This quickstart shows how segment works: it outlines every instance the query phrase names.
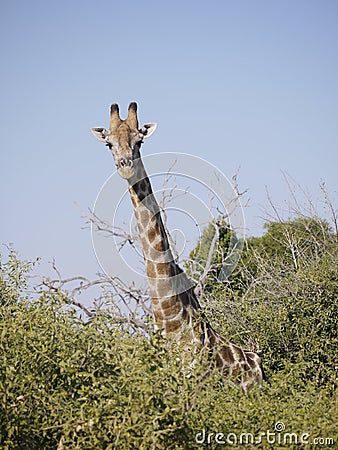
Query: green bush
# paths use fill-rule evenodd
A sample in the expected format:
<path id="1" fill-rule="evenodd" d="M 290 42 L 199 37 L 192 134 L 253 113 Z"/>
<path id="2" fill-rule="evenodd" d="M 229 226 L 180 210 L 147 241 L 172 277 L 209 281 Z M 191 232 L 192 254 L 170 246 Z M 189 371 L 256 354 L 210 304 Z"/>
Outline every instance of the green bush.
<path id="1" fill-rule="evenodd" d="M 223 318 L 220 324 L 226 334 L 231 335 L 242 345 L 247 345 L 251 340 L 253 345 L 259 348 L 265 356 L 267 370 L 278 371 L 291 362 L 304 365 L 303 376 L 307 379 L 317 380 L 319 384 L 332 381 L 336 375 L 334 350 L 338 343 L 338 252 L 336 236 L 332 234 L 327 224 L 315 218 L 307 219 L 302 218 L 282 223 L 271 223 L 266 227 L 267 231 L 262 237 L 249 239 L 242 256 L 242 260 L 228 283 L 216 283 L 212 292 L 208 297 L 208 308 L 213 314 Z"/>
<path id="2" fill-rule="evenodd" d="M 337 444 L 337 335 L 338 253 L 336 241 L 329 229 L 319 223 L 309 230 L 307 222 L 293 229 L 293 223 L 289 222 L 268 227 L 270 235 L 250 240 L 232 279 L 226 283 L 212 283 L 204 301 L 212 324 L 231 340 L 252 348 L 259 348 L 268 379 L 262 389 L 257 388 L 245 395 L 202 360 L 193 369 L 187 370 L 179 351 L 157 334 L 148 337 L 142 332 L 136 332 L 126 325 L 117 324 L 112 311 L 101 309 L 89 320 L 81 320 L 71 303 L 68 293 L 59 289 L 34 290 L 28 276 L 33 264 L 18 260 L 12 250 L 0 269 L 0 449 L 157 449 L 254 448 L 308 448 L 315 438 L 332 438 Z M 290 444 L 286 433 L 294 433 L 299 442 Z M 274 427 L 281 421 L 286 429 L 279 434 Z M 307 443 L 300 443 L 301 435 L 309 434 Z M 290 248 L 291 229 L 293 238 L 297 245 Z M 321 448 L 334 447 L 327 441 Z"/>

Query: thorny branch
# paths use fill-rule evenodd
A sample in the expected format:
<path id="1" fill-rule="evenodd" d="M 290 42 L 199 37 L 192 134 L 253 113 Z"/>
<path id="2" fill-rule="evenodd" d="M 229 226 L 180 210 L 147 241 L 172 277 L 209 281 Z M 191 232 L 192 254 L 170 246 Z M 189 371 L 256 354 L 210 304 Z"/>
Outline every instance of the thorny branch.
<path id="1" fill-rule="evenodd" d="M 219 240 L 219 226 L 217 222 L 213 223 L 215 230 L 215 232 L 209 249 L 208 256 L 207 260 L 202 273 L 194 290 L 195 293 L 197 297 L 201 297 L 203 292 L 203 288 L 205 281 L 208 277 L 210 272 L 212 269 L 212 261 L 218 240 Z"/>
<path id="2" fill-rule="evenodd" d="M 96 232 L 100 232 L 109 237 L 117 237 L 123 240 L 119 244 L 119 250 L 121 250 L 127 243 L 134 247 L 134 243 L 139 240 L 138 234 L 133 234 L 127 231 L 123 228 L 119 226 L 115 226 L 99 217 L 98 217 L 96 213 L 89 208 L 89 214 L 83 215 L 86 225 L 93 227 Z"/>
<path id="3" fill-rule="evenodd" d="M 321 182 L 320 187 L 324 195 L 325 201 L 326 204 L 329 209 L 335 233 L 337 243 L 338 245 L 338 209 L 334 209 L 334 207 L 329 195 L 325 182 Z"/>
<path id="4" fill-rule="evenodd" d="M 311 221 L 303 222 L 312 239 L 307 245 L 315 245 L 319 248 L 321 244 L 320 238 L 327 239 L 327 231 L 325 227 L 325 223 L 332 223 L 334 232 L 333 236 L 338 246 L 338 210 L 334 208 L 333 204 L 330 198 L 325 182 L 321 182 L 320 188 L 324 195 L 324 202 L 329 211 L 330 219 L 327 221 L 319 219 L 320 215 L 315 206 L 310 194 L 296 181 L 288 173 L 282 172 L 284 180 L 292 199 L 292 203 L 283 208 L 275 205 L 267 189 L 266 189 L 268 201 L 273 213 L 265 212 L 265 216 L 272 222 L 278 222 L 282 224 L 290 221 L 292 217 L 307 219 L 311 218 L 316 219 L 316 223 L 321 229 L 321 237 L 313 234 L 311 228 Z M 293 233 L 292 228 L 284 227 L 284 233 L 278 241 L 283 244 L 287 244 L 292 256 L 295 269 L 297 270 L 299 256 L 305 248 L 299 248 L 299 237 Z M 305 205 L 301 204 L 299 198 L 305 200 Z M 301 244 L 304 246 L 304 242 Z"/>
<path id="5" fill-rule="evenodd" d="M 91 280 L 82 276 L 63 278 L 56 266 L 54 261 L 52 261 L 52 267 L 58 277 L 54 278 L 43 277 L 39 286 L 39 291 L 60 293 L 66 304 L 75 306 L 85 313 L 88 318 L 92 318 L 99 314 L 103 314 L 109 308 L 113 313 L 110 318 L 112 323 L 123 324 L 129 324 L 133 329 L 140 328 L 148 331 L 152 316 L 149 304 L 149 295 L 147 291 L 126 284 L 118 277 L 111 278 L 100 273 L 96 280 Z M 101 295 L 94 301 L 95 307 L 91 309 L 87 308 L 78 298 L 89 289 L 96 286 L 100 288 Z"/>

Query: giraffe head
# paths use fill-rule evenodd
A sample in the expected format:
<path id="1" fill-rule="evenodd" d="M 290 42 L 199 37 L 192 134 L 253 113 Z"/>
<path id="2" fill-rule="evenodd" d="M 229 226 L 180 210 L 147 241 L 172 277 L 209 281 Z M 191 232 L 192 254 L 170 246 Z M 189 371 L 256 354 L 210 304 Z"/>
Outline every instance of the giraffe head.
<path id="1" fill-rule="evenodd" d="M 123 121 L 119 115 L 119 108 L 117 104 L 112 104 L 110 110 L 110 126 L 109 131 L 104 128 L 91 128 L 91 131 L 97 139 L 106 144 L 112 152 L 117 170 L 122 178 L 129 179 L 133 176 L 135 172 L 134 161 L 140 157 L 139 150 L 144 138 L 150 137 L 157 128 L 157 124 L 153 123 L 143 125 L 143 127 L 139 128 L 137 116 L 137 104 L 133 102 L 129 104 L 128 113 L 128 117 Z"/>

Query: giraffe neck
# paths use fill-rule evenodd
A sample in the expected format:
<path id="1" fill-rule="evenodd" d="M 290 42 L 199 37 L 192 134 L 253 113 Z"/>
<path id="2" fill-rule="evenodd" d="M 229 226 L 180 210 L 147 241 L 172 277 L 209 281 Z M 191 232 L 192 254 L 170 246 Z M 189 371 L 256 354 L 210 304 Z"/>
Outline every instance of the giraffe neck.
<path id="1" fill-rule="evenodd" d="M 216 364 L 223 373 L 228 375 L 245 391 L 249 390 L 256 382 L 261 387 L 263 379 L 263 371 L 260 358 L 257 354 L 245 351 L 221 336 L 214 330 L 204 316 L 190 281 L 180 267 L 175 262 L 169 244 L 169 240 L 161 217 L 160 208 L 153 193 L 150 181 L 140 158 L 136 165 L 136 175 L 128 181 L 131 198 L 133 204 L 143 251 L 147 275 L 149 283 L 152 306 L 156 328 L 161 330 L 164 335 L 171 335 L 178 342 L 184 345 L 187 350 L 193 350 L 184 353 L 183 359 L 193 354 L 196 348 L 204 347 L 212 351 L 216 359 Z M 190 364 L 194 366 L 194 359 Z"/>
<path id="2" fill-rule="evenodd" d="M 161 217 L 160 208 L 153 193 L 150 181 L 141 160 L 137 159 L 135 176 L 128 181 L 130 194 L 133 205 L 144 256 L 146 271 L 150 288 L 150 292 L 154 317 L 157 328 L 161 329 L 165 334 L 174 332 L 178 337 L 183 330 L 192 329 L 192 317 L 200 307 L 192 288 L 192 284 L 180 267 L 176 264 L 170 247 L 167 233 Z"/>

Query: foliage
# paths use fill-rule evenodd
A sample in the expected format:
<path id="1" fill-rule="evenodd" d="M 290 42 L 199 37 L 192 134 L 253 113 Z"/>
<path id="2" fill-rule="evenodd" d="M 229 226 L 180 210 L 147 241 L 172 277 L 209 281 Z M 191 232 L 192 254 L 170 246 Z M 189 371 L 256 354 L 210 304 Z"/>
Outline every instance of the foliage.
<path id="1" fill-rule="evenodd" d="M 241 433 L 251 433 L 257 444 L 246 444 L 247 448 L 305 448 L 309 445 L 279 445 L 262 437 L 262 444 L 258 444 L 261 433 L 275 432 L 275 439 L 286 437 L 274 429 L 276 422 L 283 422 L 287 433 L 294 433 L 299 441 L 304 433 L 309 434 L 308 443 L 319 437 L 338 440 L 336 425 L 337 403 L 337 371 L 336 350 L 337 346 L 338 250 L 335 237 L 327 224 L 316 218 L 270 223 L 262 237 L 249 239 L 232 279 L 222 283 L 210 283 L 204 299 L 206 310 L 213 325 L 232 341 L 260 350 L 268 381 L 262 389 L 256 389 L 245 395 L 201 360 L 189 371 L 176 348 L 155 333 L 150 338 L 143 332 L 138 332 L 126 323 L 117 323 L 113 313 L 100 309 L 87 320 L 80 319 L 67 292 L 61 289 L 32 290 L 29 274 L 33 264 L 18 260 L 13 250 L 0 267 L 0 449 L 146 449 L 243 448 L 239 441 Z M 216 439 L 216 433 L 224 434 Z M 224 445 L 216 444 L 227 440 Z"/>
<path id="2" fill-rule="evenodd" d="M 266 225 L 266 232 L 261 238 L 253 237 L 248 239 L 240 261 L 231 279 L 224 283 L 214 284 L 212 291 L 206 298 L 210 316 L 224 318 L 219 325 L 226 335 L 232 335 L 242 345 L 252 344 L 253 348 L 260 349 L 268 361 L 268 370 L 279 370 L 289 363 L 302 363 L 303 378 L 317 379 L 319 383 L 335 378 L 335 352 L 338 342 L 338 323 L 336 319 L 338 312 L 338 250 L 336 237 L 331 231 L 327 223 L 316 218 L 303 218 L 290 221 L 270 223 Z"/>

